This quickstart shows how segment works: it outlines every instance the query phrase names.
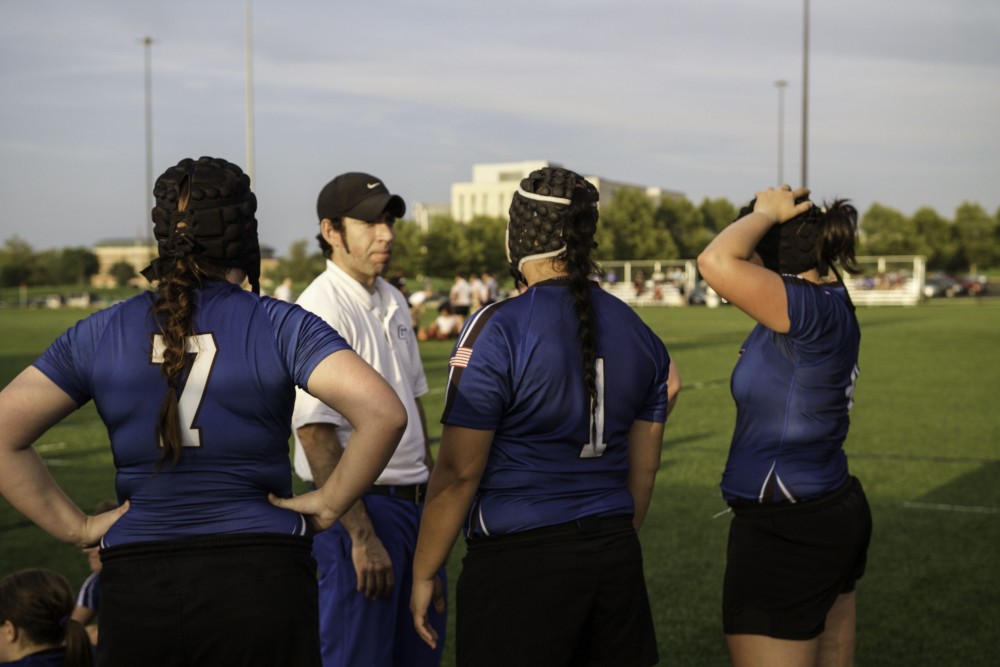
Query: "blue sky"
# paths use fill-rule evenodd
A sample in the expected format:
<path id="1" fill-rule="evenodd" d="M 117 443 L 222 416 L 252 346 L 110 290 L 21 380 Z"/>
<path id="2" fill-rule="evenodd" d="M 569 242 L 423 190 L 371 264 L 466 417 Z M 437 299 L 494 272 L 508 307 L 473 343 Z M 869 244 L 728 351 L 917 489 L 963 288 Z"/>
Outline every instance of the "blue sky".
<path id="1" fill-rule="evenodd" d="M 451 182 L 470 180 L 473 163 L 548 159 L 586 174 L 682 191 L 693 201 L 717 196 L 739 203 L 778 179 L 778 79 L 785 79 L 784 180 L 797 185 L 800 176 L 803 0 L 583 0 L 429 1 L 254 0 L 254 170 L 262 242 L 283 254 L 292 242 L 316 234 L 315 199 L 321 186 L 341 171 L 373 172 L 409 202 L 447 202 Z M 142 36 L 152 36 L 154 176 L 186 156 L 215 155 L 246 165 L 244 1 L 1 0 L 0 10 L 0 202 L 0 242 L 17 235 L 37 249 L 91 244 L 102 239 L 143 237 L 147 230 Z M 863 212 L 875 201 L 908 214 L 927 204 L 949 218 L 963 201 L 978 202 L 993 214 L 1000 202 L 1000 4 L 994 0 L 810 0 L 809 182 L 816 198 L 851 197 Z"/>

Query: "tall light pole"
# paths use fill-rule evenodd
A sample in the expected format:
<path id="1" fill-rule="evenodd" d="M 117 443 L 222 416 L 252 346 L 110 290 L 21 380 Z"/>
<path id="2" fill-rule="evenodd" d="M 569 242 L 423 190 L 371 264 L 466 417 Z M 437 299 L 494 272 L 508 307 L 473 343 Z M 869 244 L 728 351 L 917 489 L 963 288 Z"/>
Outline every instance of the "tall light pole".
<path id="1" fill-rule="evenodd" d="M 245 30 L 246 94 L 245 104 L 246 126 L 246 172 L 250 178 L 251 184 L 255 186 L 254 179 L 254 111 L 253 106 L 254 102 L 253 83 L 253 33 L 252 0 L 245 0 Z"/>
<path id="2" fill-rule="evenodd" d="M 776 185 L 780 185 L 784 184 L 783 168 L 784 160 L 784 89 L 788 86 L 788 81 L 783 79 L 774 82 L 774 86 L 778 89 L 778 123 L 777 146 L 777 162 L 778 168 Z"/>
<path id="3" fill-rule="evenodd" d="M 808 163 L 808 121 L 809 61 L 809 0 L 804 0 L 803 47 L 803 72 L 802 111 L 802 143 L 801 166 L 801 178 L 800 187 L 808 187 L 807 173 Z"/>
<path id="4" fill-rule="evenodd" d="M 148 222 L 153 206 L 153 196 L 152 191 L 153 187 L 152 144 L 152 93 L 151 70 L 151 47 L 154 42 L 153 38 L 146 36 L 138 40 L 144 49 L 144 85 L 145 107 L 145 159 L 146 181 L 146 208 L 143 220 L 147 221 L 145 227 L 147 231 L 146 236 L 147 245 L 152 245 L 152 227 Z"/>

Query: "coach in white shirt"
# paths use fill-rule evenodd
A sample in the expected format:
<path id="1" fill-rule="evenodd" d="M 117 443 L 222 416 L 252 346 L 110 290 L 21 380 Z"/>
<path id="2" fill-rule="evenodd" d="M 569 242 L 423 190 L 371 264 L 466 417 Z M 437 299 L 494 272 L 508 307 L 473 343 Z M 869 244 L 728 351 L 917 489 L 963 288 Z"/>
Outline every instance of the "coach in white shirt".
<path id="1" fill-rule="evenodd" d="M 368 174 L 353 172 L 336 177 L 321 190 L 316 207 L 320 222 L 319 244 L 327 259 L 326 269 L 301 295 L 296 303 L 324 318 L 348 343 L 392 385 L 407 410 L 409 423 L 397 450 L 376 483 L 334 527 L 315 536 L 313 550 L 320 572 L 321 643 L 324 667 L 363 665 L 375 667 L 399 664 L 437 666 L 442 649 L 432 650 L 419 639 L 409 619 L 412 559 L 426 485 L 432 463 L 421 397 L 428 389 L 405 296 L 381 277 L 390 263 L 394 238 L 393 225 L 405 212 L 404 199 L 390 193 L 381 180 Z M 296 473 L 303 479 L 321 485 L 336 466 L 352 428 L 346 419 L 302 390 L 298 390 L 293 419 Z M 442 634 L 446 619 L 443 585 L 436 610 Z"/>

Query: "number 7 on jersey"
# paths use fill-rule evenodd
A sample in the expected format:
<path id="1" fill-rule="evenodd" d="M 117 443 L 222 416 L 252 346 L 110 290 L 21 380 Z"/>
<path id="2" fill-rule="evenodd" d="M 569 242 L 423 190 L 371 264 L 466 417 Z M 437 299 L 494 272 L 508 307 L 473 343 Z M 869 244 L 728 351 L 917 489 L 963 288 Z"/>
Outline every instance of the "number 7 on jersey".
<path id="1" fill-rule="evenodd" d="M 178 402 L 183 447 L 201 447 L 200 429 L 194 425 L 204 396 L 210 374 L 217 352 L 217 348 L 212 334 L 199 334 L 187 337 L 186 352 L 195 356 Z M 162 364 L 165 347 L 162 335 L 156 334 L 153 339 L 151 358 L 152 363 Z"/>

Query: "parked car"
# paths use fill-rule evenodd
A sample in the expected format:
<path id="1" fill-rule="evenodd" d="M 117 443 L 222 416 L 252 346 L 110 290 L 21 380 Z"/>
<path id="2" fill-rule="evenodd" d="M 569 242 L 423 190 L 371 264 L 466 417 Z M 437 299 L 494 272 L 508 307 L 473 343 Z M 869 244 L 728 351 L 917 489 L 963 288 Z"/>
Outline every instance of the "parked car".
<path id="1" fill-rule="evenodd" d="M 987 276 L 983 275 L 974 276 L 970 275 L 959 278 L 959 280 L 966 292 L 971 295 L 979 295 L 987 293 L 988 281 Z"/>
<path id="2" fill-rule="evenodd" d="M 949 298 L 961 295 L 967 293 L 962 284 L 950 276 L 944 275 L 936 275 L 926 278 L 923 289 L 923 293 L 926 298 L 946 297 Z"/>
<path id="3" fill-rule="evenodd" d="M 706 283 L 702 280 L 686 295 L 688 305 L 706 305 L 706 301 L 708 296 L 708 288 Z"/>

